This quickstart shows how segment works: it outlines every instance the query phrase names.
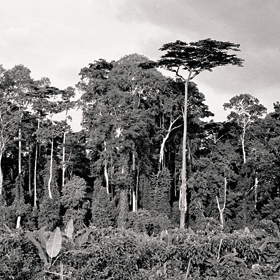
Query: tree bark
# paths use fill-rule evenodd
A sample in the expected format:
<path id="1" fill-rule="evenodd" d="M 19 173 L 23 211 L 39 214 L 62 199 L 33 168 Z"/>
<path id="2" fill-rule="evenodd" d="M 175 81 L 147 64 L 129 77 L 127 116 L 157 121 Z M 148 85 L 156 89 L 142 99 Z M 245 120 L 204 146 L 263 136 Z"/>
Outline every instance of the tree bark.
<path id="1" fill-rule="evenodd" d="M 125 226 L 127 213 L 128 211 L 128 199 L 127 190 L 125 187 L 120 189 L 119 206 L 118 226 L 118 228 L 124 228 Z"/>
<path id="2" fill-rule="evenodd" d="M 191 73 L 189 73 L 189 77 L 188 78 L 185 82 L 185 93 L 184 112 L 183 116 L 184 120 L 183 141 L 182 148 L 182 164 L 181 179 L 182 181 L 180 189 L 179 205 L 180 213 L 180 229 L 184 229 L 185 227 L 185 216 L 187 208 L 187 183 L 186 185 L 187 177 L 187 161 L 186 154 L 187 134 L 187 116 L 188 96 L 188 86 L 191 75 Z"/>
<path id="3" fill-rule="evenodd" d="M 163 139 L 161 144 L 159 160 L 159 167 L 158 171 L 161 171 L 164 166 L 164 150 L 166 142 L 172 130 L 176 129 L 178 127 L 172 128 L 172 127 L 174 124 L 179 118 L 179 117 L 177 118 L 173 121 L 170 120 L 170 123 L 167 133 Z"/>
<path id="4" fill-rule="evenodd" d="M 62 157 L 62 187 L 64 187 L 65 183 L 65 174 L 66 170 L 65 157 L 65 149 L 66 137 L 66 133 L 64 130 L 63 137 L 63 143 L 62 154 L 63 152 Z"/>
<path id="5" fill-rule="evenodd" d="M 106 185 L 106 190 L 108 195 L 110 191 L 109 190 L 109 179 L 107 165 L 108 165 L 107 160 L 106 158 L 104 161 L 104 174 Z M 106 152 L 106 143 L 104 140 L 104 149 Z"/>
<path id="6" fill-rule="evenodd" d="M 37 165 L 39 148 L 38 145 L 40 144 L 36 143 L 38 142 L 38 135 L 37 135 L 35 150 L 35 154 L 34 169 L 34 201 L 33 208 L 36 209 L 37 209 Z M 39 131 L 40 125 L 40 121 L 38 118 L 38 124 L 37 128 Z"/>
<path id="7" fill-rule="evenodd" d="M 38 144 L 36 143 L 35 151 L 35 155 L 34 170 L 34 201 L 33 208 L 36 209 L 37 209 L 37 169 L 38 153 Z"/>
<path id="8" fill-rule="evenodd" d="M 256 175 L 255 179 L 255 183 L 254 187 L 255 193 L 255 209 L 257 209 L 257 193 L 258 183 L 258 179 Z"/>
<path id="9" fill-rule="evenodd" d="M 19 128 L 18 137 L 18 142 L 19 140 L 18 147 L 18 175 L 20 175 L 22 171 L 21 160 L 22 147 L 22 143 L 21 141 L 22 135 L 21 128 Z"/>
<path id="10" fill-rule="evenodd" d="M 28 147 L 29 151 L 28 156 L 28 190 L 29 196 L 31 199 L 32 192 L 31 190 L 32 186 L 31 179 L 32 181 L 31 170 L 31 152 L 32 148 L 30 143 L 28 143 Z"/>
<path id="11" fill-rule="evenodd" d="M 244 122 L 243 131 L 241 137 L 242 150 L 243 154 L 243 161 L 244 165 L 246 163 L 246 159 L 245 146 L 245 135 L 246 129 L 245 124 Z"/>
<path id="12" fill-rule="evenodd" d="M 224 195 L 223 206 L 221 209 L 218 197 L 216 196 L 218 211 L 219 209 L 220 221 L 222 228 L 224 228 L 225 222 L 224 215 L 223 215 L 225 208 L 226 202 L 226 198 L 227 184 L 227 180 L 225 176 L 224 181 Z"/>
<path id="13" fill-rule="evenodd" d="M 125 226 L 127 213 L 128 211 L 128 190 L 125 185 L 120 187 L 119 200 L 119 209 L 118 224 L 118 228 L 124 228 Z M 123 175 L 125 171 L 124 170 L 124 166 L 122 166 L 122 169 L 121 174 Z"/>
<path id="14" fill-rule="evenodd" d="M 54 198 L 52 196 L 51 188 L 52 176 L 53 160 L 53 153 L 54 139 L 52 136 L 51 145 L 51 151 L 50 166 L 49 176 L 48 185 L 48 189 L 49 197 L 50 199 Z"/>
<path id="15" fill-rule="evenodd" d="M 0 152 L 0 197 L 2 195 L 3 185 L 3 179 L 2 164 L 2 155 L 3 157 L 2 152 Z"/>
<path id="16" fill-rule="evenodd" d="M 137 180 L 135 185 L 135 187 L 133 183 L 132 186 L 132 211 L 135 212 L 137 211 L 137 199 L 136 194 L 137 184 Z M 136 171 L 135 162 L 135 153 L 136 152 L 132 151 L 132 164 L 133 178 L 136 178 L 134 177 L 135 175 L 135 169 Z"/>

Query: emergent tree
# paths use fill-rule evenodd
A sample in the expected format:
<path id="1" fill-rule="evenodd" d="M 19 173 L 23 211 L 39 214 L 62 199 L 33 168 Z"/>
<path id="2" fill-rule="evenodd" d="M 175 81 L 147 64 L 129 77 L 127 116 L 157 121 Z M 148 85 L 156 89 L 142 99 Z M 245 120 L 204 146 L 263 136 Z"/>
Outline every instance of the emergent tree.
<path id="1" fill-rule="evenodd" d="M 185 228 L 185 215 L 187 208 L 187 164 L 186 152 L 187 132 L 187 119 L 188 97 L 188 86 L 190 81 L 199 74 L 205 70 L 210 71 L 214 68 L 220 66 L 233 65 L 242 66 L 243 60 L 234 54 L 229 54 L 228 51 L 239 51 L 239 44 L 235 44 L 228 42 L 217 41 L 208 38 L 197 42 L 186 43 L 178 40 L 175 42 L 164 44 L 160 50 L 166 52 L 155 65 L 156 66 L 162 67 L 175 73 L 177 78 L 181 79 L 185 84 L 185 90 L 184 113 L 183 112 L 184 123 L 182 151 L 182 166 L 181 175 L 182 183 L 180 189 L 179 207 L 180 209 L 180 228 Z M 179 73 L 182 70 L 186 70 L 188 73 L 186 78 Z"/>

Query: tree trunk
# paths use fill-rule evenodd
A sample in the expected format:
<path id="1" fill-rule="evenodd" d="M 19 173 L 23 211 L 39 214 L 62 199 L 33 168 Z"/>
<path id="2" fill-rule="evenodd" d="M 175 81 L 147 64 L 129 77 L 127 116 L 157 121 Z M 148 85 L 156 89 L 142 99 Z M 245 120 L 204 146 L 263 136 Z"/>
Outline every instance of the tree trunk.
<path id="1" fill-rule="evenodd" d="M 37 209 L 37 169 L 38 153 L 38 144 L 36 143 L 35 151 L 35 155 L 34 170 L 34 203 L 33 208 L 36 209 Z"/>
<path id="2" fill-rule="evenodd" d="M 246 159 L 245 146 L 245 135 L 246 129 L 245 124 L 244 122 L 243 132 L 241 136 L 242 151 L 243 153 L 243 161 L 244 165 L 246 163 Z"/>
<path id="3" fill-rule="evenodd" d="M 37 165 L 39 149 L 38 145 L 40 145 L 36 142 L 38 142 L 38 138 L 37 136 L 35 147 L 35 153 L 34 170 L 34 203 L 33 208 L 36 209 L 37 209 Z M 38 118 L 38 124 L 37 128 L 39 131 L 40 125 L 40 121 Z"/>
<path id="4" fill-rule="evenodd" d="M 124 228 L 125 226 L 127 213 L 128 211 L 128 199 L 127 190 L 125 187 L 120 189 L 119 206 L 118 226 L 118 228 Z"/>
<path id="5" fill-rule="evenodd" d="M 104 169 L 104 173 L 106 185 L 106 191 L 108 195 L 110 191 L 109 190 L 109 180 L 107 166 L 107 161 L 105 158 Z"/>
<path id="6" fill-rule="evenodd" d="M 62 154 L 63 152 L 62 157 L 62 188 L 65 184 L 65 178 L 66 168 L 65 157 L 65 153 L 66 137 L 66 131 L 64 131 L 63 136 L 63 143 Z M 68 108 L 67 110 L 66 108 L 65 119 L 66 124 L 67 122 Z"/>
<path id="7" fill-rule="evenodd" d="M 137 200 L 136 193 L 137 185 L 137 181 L 135 187 L 133 183 L 132 190 L 132 211 L 135 212 L 137 211 Z M 135 153 L 136 152 L 132 151 L 132 164 L 133 178 L 136 178 L 134 177 L 135 175 L 135 169 L 136 171 L 135 162 Z"/>
<path id="8" fill-rule="evenodd" d="M 64 130 L 63 137 L 63 143 L 62 154 L 63 152 L 62 157 L 62 187 L 64 187 L 65 183 L 65 174 L 66 170 L 65 157 L 65 149 L 66 137 L 66 133 Z"/>
<path id="9" fill-rule="evenodd" d="M 104 162 L 104 174 L 106 185 L 106 190 L 108 195 L 110 191 L 109 190 L 109 179 L 107 165 L 108 165 L 107 160 L 108 159 L 105 159 Z M 106 143 L 104 140 L 104 149 L 106 152 Z M 106 153 L 105 156 L 106 157 Z"/>
<path id="10" fill-rule="evenodd" d="M 173 121 L 170 120 L 170 124 L 166 135 L 163 139 L 161 144 L 159 160 L 159 167 L 158 172 L 161 171 L 164 166 L 164 150 L 166 142 L 172 130 L 173 130 L 177 127 L 173 128 L 172 127 L 174 124 L 179 118 L 177 118 Z"/>
<path id="11" fill-rule="evenodd" d="M 220 220 L 222 228 L 224 228 L 225 224 L 224 212 L 226 207 L 227 193 L 227 179 L 225 176 L 225 181 L 224 194 L 224 198 L 223 207 L 221 208 L 219 200 L 217 196 L 216 195 L 217 204 L 220 215 Z"/>
<path id="12" fill-rule="evenodd" d="M 258 183 L 258 179 L 256 175 L 255 179 L 255 183 L 254 187 L 255 193 L 255 209 L 257 209 L 257 193 Z"/>
<path id="13" fill-rule="evenodd" d="M 32 186 L 31 179 L 32 181 L 31 170 L 31 152 L 32 148 L 30 143 L 28 143 L 28 147 L 29 151 L 28 156 L 28 190 L 29 196 L 31 199 L 32 192 L 31 190 Z"/>
<path id="14" fill-rule="evenodd" d="M 49 198 L 52 199 L 53 197 L 52 198 L 51 188 L 52 176 L 53 160 L 53 153 L 54 139 L 52 136 L 51 145 L 51 151 L 50 166 L 49 177 L 48 184 L 48 188 Z"/>
<path id="15" fill-rule="evenodd" d="M 2 150 L 0 153 L 0 197 L 2 195 L 3 185 L 3 179 L 2 164 Z"/>
<path id="16" fill-rule="evenodd" d="M 135 208 L 136 213 L 138 210 L 138 200 L 139 184 L 139 168 L 137 168 L 136 183 L 135 198 L 136 201 Z"/>
<path id="17" fill-rule="evenodd" d="M 21 141 L 22 135 L 21 128 L 19 128 L 18 137 L 18 142 L 19 140 L 18 147 L 18 173 L 19 177 L 22 171 L 21 160 L 22 147 L 22 143 Z"/>
<path id="18" fill-rule="evenodd" d="M 125 185 L 120 187 L 119 200 L 119 209 L 118 224 L 118 228 L 124 228 L 125 226 L 128 209 L 128 191 Z M 123 176 L 124 173 L 124 166 L 123 166 L 121 172 Z"/>
<path id="19" fill-rule="evenodd" d="M 187 173 L 187 161 L 186 154 L 187 134 L 187 115 L 188 95 L 188 86 L 190 78 L 191 73 L 190 73 L 188 78 L 185 82 L 185 93 L 184 112 L 183 116 L 184 120 L 183 140 L 182 149 L 182 166 L 181 177 L 182 183 L 180 189 L 179 205 L 180 213 L 180 229 L 184 229 L 185 225 L 185 216 L 187 208 L 187 199 L 186 195 L 187 191 L 187 184 L 186 186 L 187 177 L 186 179 Z"/>

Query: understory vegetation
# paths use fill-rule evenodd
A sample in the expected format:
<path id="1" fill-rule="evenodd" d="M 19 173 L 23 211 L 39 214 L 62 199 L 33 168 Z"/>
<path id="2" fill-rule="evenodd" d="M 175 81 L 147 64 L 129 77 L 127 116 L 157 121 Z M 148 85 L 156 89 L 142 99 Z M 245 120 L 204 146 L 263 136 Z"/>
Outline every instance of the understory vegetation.
<path id="1" fill-rule="evenodd" d="M 91 226 L 75 231 L 73 227 L 73 220 L 70 220 L 64 230 L 57 228 L 52 232 L 46 230 L 46 226 L 36 231 L 11 230 L 7 226 L 1 227 L 0 258 L 0 279 L 120 279 L 183 279 L 279 279 L 280 255 L 279 245 L 280 241 L 280 234 L 275 223 L 265 220 L 261 221 L 252 232 L 247 228 L 229 233 L 222 232 L 220 227 L 214 219 L 208 219 L 201 222 L 195 233 L 192 229 L 161 229 L 167 225 L 162 225 L 161 219 L 143 220 L 142 214 L 147 215 L 140 210 L 130 222 L 135 224 L 133 228 L 119 229 L 111 227 L 101 228 Z"/>

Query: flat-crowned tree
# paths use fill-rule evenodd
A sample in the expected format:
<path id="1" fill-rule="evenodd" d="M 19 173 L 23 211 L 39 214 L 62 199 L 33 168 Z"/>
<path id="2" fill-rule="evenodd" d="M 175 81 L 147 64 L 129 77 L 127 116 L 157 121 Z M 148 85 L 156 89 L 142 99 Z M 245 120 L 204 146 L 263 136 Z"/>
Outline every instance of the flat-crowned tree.
<path id="1" fill-rule="evenodd" d="M 179 208 L 181 213 L 180 222 L 180 228 L 185 228 L 185 215 L 187 208 L 186 189 L 187 191 L 187 161 L 186 154 L 187 132 L 187 119 L 188 97 L 188 88 L 189 82 L 203 71 L 212 71 L 213 68 L 220 66 L 233 65 L 242 66 L 243 60 L 234 54 L 230 54 L 229 52 L 239 51 L 239 45 L 232 43 L 213 40 L 208 38 L 209 39 L 200 40 L 196 42 L 186 43 L 178 40 L 175 42 L 164 44 L 160 50 L 166 52 L 158 62 L 150 63 L 146 64 L 147 67 L 155 66 L 162 67 L 175 73 L 177 77 L 181 79 L 185 84 L 185 91 L 184 114 L 183 112 L 184 120 L 184 125 L 182 155 L 182 167 L 181 174 L 182 182 L 180 190 Z M 186 77 L 181 74 L 180 70 L 186 70 L 188 73 Z M 141 65 L 145 67 L 145 64 Z"/>

